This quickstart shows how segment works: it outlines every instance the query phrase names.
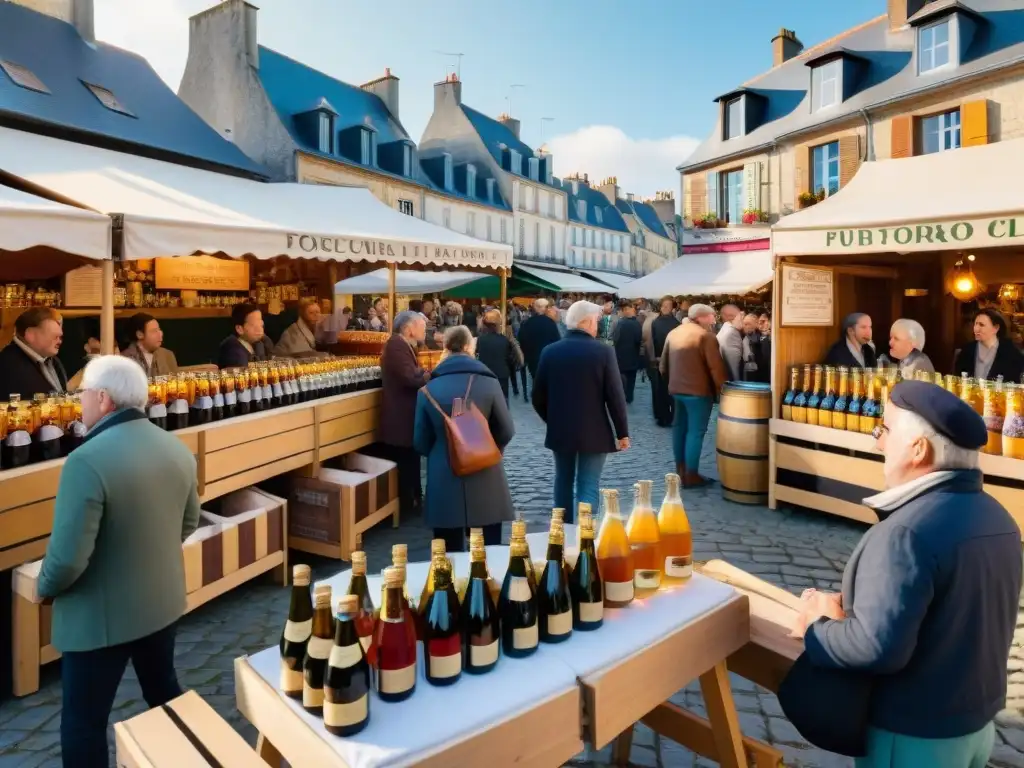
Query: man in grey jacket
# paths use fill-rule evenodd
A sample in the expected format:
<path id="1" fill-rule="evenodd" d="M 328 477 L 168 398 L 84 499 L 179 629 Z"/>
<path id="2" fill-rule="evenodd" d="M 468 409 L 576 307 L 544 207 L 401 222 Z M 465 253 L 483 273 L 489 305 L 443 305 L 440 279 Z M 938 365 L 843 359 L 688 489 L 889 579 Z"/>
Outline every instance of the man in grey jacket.
<path id="1" fill-rule="evenodd" d="M 722 326 L 718 333 L 717 337 L 723 360 L 726 366 L 729 381 L 742 381 L 743 361 L 743 345 L 742 322 L 743 314 L 737 305 L 725 304 L 720 311 Z"/>

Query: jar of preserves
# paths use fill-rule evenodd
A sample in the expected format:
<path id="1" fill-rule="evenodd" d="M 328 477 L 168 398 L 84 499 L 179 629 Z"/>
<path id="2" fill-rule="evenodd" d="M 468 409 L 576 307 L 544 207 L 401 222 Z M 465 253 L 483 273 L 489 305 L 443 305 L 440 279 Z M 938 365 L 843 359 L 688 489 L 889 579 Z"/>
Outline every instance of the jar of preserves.
<path id="1" fill-rule="evenodd" d="M 253 391 L 254 385 L 250 374 L 250 370 L 246 368 L 237 368 L 232 371 L 235 383 L 237 404 L 235 412 L 239 415 L 246 415 L 253 411 L 253 400 L 258 399 Z"/>
<path id="2" fill-rule="evenodd" d="M 32 459 L 31 455 L 32 437 L 35 426 L 31 409 L 28 403 L 21 400 L 20 394 L 10 394 L 7 410 L 7 432 L 0 450 L 0 464 L 6 469 L 16 468 L 28 465 Z"/>
<path id="3" fill-rule="evenodd" d="M 175 383 L 172 389 L 170 377 L 168 383 L 168 429 L 173 430 L 183 429 L 188 426 L 190 404 L 191 406 L 189 380 L 189 374 L 180 372 L 173 377 Z M 193 380 L 191 391 L 194 399 L 194 382 Z M 174 400 L 170 399 L 173 388 Z"/>
<path id="4" fill-rule="evenodd" d="M 64 431 L 61 424 L 61 409 L 57 394 L 53 394 L 38 403 L 39 417 L 39 424 L 35 436 L 35 446 L 38 460 L 45 461 L 59 459 L 63 454 L 63 443 Z"/>
<path id="5" fill-rule="evenodd" d="M 960 398 L 960 381 L 957 376 L 950 374 L 944 377 L 944 388 L 949 392 Z"/>
<path id="6" fill-rule="evenodd" d="M 210 385 L 209 374 L 205 372 L 190 375 L 190 382 L 194 387 L 194 395 L 191 400 L 190 409 L 190 425 L 202 425 L 209 424 L 213 419 L 213 403 Z"/>
<path id="7" fill-rule="evenodd" d="M 960 385 L 960 399 L 970 405 L 979 415 L 983 415 L 984 411 L 984 403 L 981 388 L 976 380 L 964 373 L 961 378 Z"/>
<path id="8" fill-rule="evenodd" d="M 223 370 L 219 372 L 220 382 L 220 390 L 223 401 L 223 418 L 230 418 L 236 415 L 237 398 L 236 391 L 236 383 L 235 372 L 231 370 Z"/>
<path id="9" fill-rule="evenodd" d="M 983 418 L 988 434 L 987 445 L 980 450 L 985 453 L 993 455 L 1002 455 L 1002 435 L 1006 404 L 1005 394 L 1003 388 L 1003 383 L 1001 379 L 995 382 L 982 381 Z"/>
<path id="10" fill-rule="evenodd" d="M 1008 384 L 1005 388 L 1005 408 L 1002 431 L 1002 455 L 1008 458 L 1024 460 L 1024 385 Z"/>
<path id="11" fill-rule="evenodd" d="M 149 396 L 147 410 L 147 416 L 152 423 L 164 430 L 168 429 L 167 420 L 167 400 L 168 378 L 165 374 L 150 378 L 149 383 Z"/>
<path id="12" fill-rule="evenodd" d="M 218 421 L 224 418 L 224 398 L 222 392 L 222 376 L 217 372 L 210 372 L 208 376 L 210 395 L 212 399 L 212 417 L 214 421 Z"/>

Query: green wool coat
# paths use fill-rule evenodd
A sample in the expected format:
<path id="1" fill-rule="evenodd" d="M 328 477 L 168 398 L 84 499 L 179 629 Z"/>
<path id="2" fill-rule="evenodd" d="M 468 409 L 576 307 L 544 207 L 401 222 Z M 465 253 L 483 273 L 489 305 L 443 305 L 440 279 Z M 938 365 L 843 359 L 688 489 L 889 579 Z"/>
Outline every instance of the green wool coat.
<path id="1" fill-rule="evenodd" d="M 151 424 L 140 410 L 126 409 L 105 417 L 93 427 L 84 443 L 66 458 L 55 503 L 53 530 L 41 569 L 37 590 L 42 598 L 53 598 L 52 643 L 62 652 L 80 652 L 121 644 L 152 634 L 178 620 L 186 609 L 182 543 L 198 526 L 200 508 L 197 492 L 197 471 L 194 457 L 178 438 Z"/>

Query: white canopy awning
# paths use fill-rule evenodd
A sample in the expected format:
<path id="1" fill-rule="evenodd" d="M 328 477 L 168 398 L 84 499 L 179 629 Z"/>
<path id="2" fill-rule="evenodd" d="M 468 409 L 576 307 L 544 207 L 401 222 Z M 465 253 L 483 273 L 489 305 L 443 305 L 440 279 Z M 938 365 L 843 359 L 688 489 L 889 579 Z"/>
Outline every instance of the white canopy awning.
<path id="1" fill-rule="evenodd" d="M 427 272 L 408 270 L 396 270 L 396 295 L 418 295 L 443 292 L 481 279 L 485 279 L 489 276 L 479 273 L 459 271 Z M 387 295 L 389 288 L 388 268 L 384 268 L 342 280 L 335 284 L 335 294 L 360 294 Z"/>
<path id="2" fill-rule="evenodd" d="M 655 298 L 667 295 L 741 295 L 761 288 L 773 279 L 772 251 L 768 250 L 747 251 L 683 255 L 656 271 L 629 283 L 619 290 L 619 297 L 628 299 Z"/>
<path id="3" fill-rule="evenodd" d="M 516 268 L 520 268 L 525 272 L 558 287 L 560 292 L 589 293 L 596 293 L 601 294 L 613 292 L 609 290 L 609 286 L 595 281 L 581 275 L 566 271 L 546 269 L 528 265 L 518 264 Z"/>
<path id="4" fill-rule="evenodd" d="M 581 272 L 586 276 L 607 284 L 613 288 L 618 289 L 635 279 L 631 276 L 627 275 L 599 270 L 585 269 Z"/>
<path id="5" fill-rule="evenodd" d="M 0 251 L 16 252 L 39 246 L 48 247 L 64 253 L 95 260 L 111 259 L 110 233 L 112 223 L 108 216 L 57 203 L 0 185 Z"/>
<path id="6" fill-rule="evenodd" d="M 392 261 L 404 264 L 499 267 L 512 265 L 512 247 L 470 238 L 397 211 L 378 201 L 367 189 L 290 183 L 263 183 L 0 127 L 0 170 L 60 199 L 105 214 L 123 214 L 124 257 L 128 259 L 220 253 L 233 257 L 251 255 L 262 260 L 280 256 L 346 261 Z"/>
<path id="7" fill-rule="evenodd" d="M 907 158 L 864 163 L 850 182 L 836 194 L 812 206 L 783 218 L 773 228 L 773 249 L 781 255 L 932 251 L 1011 245 L 1024 233 L 1024 192 L 1014 181 L 1024 177 L 1024 140 L 1019 139 Z"/>

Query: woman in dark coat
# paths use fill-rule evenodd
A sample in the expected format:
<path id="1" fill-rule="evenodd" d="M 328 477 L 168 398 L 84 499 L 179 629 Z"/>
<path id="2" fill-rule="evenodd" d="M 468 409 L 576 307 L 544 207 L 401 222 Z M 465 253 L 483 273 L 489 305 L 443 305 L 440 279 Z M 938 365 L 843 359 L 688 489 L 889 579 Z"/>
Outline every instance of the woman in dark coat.
<path id="1" fill-rule="evenodd" d="M 509 380 L 522 363 L 521 355 L 506 335 L 502 333 L 500 328 L 501 316 L 496 309 L 488 309 L 483 315 L 476 346 L 476 357 L 496 376 L 507 403 L 509 395 Z"/>
<path id="2" fill-rule="evenodd" d="M 863 313 L 851 313 L 844 319 L 841 337 L 829 350 L 824 362 L 825 365 L 865 368 L 871 368 L 876 365 L 877 357 L 872 341 L 872 327 L 871 318 Z"/>
<path id="3" fill-rule="evenodd" d="M 986 308 L 980 310 L 974 320 L 973 329 L 975 340 L 967 344 L 959 350 L 954 361 L 954 374 L 959 375 L 965 372 L 974 378 L 994 380 L 1001 375 L 1006 383 L 1021 383 L 1024 375 L 1024 356 L 1009 337 L 1009 330 L 1005 318 L 995 310 Z"/>
<path id="4" fill-rule="evenodd" d="M 417 397 L 413 445 L 418 453 L 427 457 L 427 473 L 425 522 L 434 529 L 434 538 L 444 538 L 448 551 L 464 551 L 469 527 L 483 527 L 485 545 L 501 544 L 502 521 L 514 519 L 513 503 L 502 463 L 469 476 L 457 477 L 451 470 L 446 430 L 442 415 L 421 391 Z M 465 397 L 468 387 L 470 400 L 487 420 L 495 443 L 503 451 L 516 432 L 497 378 L 487 367 L 473 357 L 475 342 L 466 326 L 458 326 L 445 332 L 445 349 L 448 356 L 433 371 L 426 389 L 444 412 L 450 416 L 453 399 Z"/>

